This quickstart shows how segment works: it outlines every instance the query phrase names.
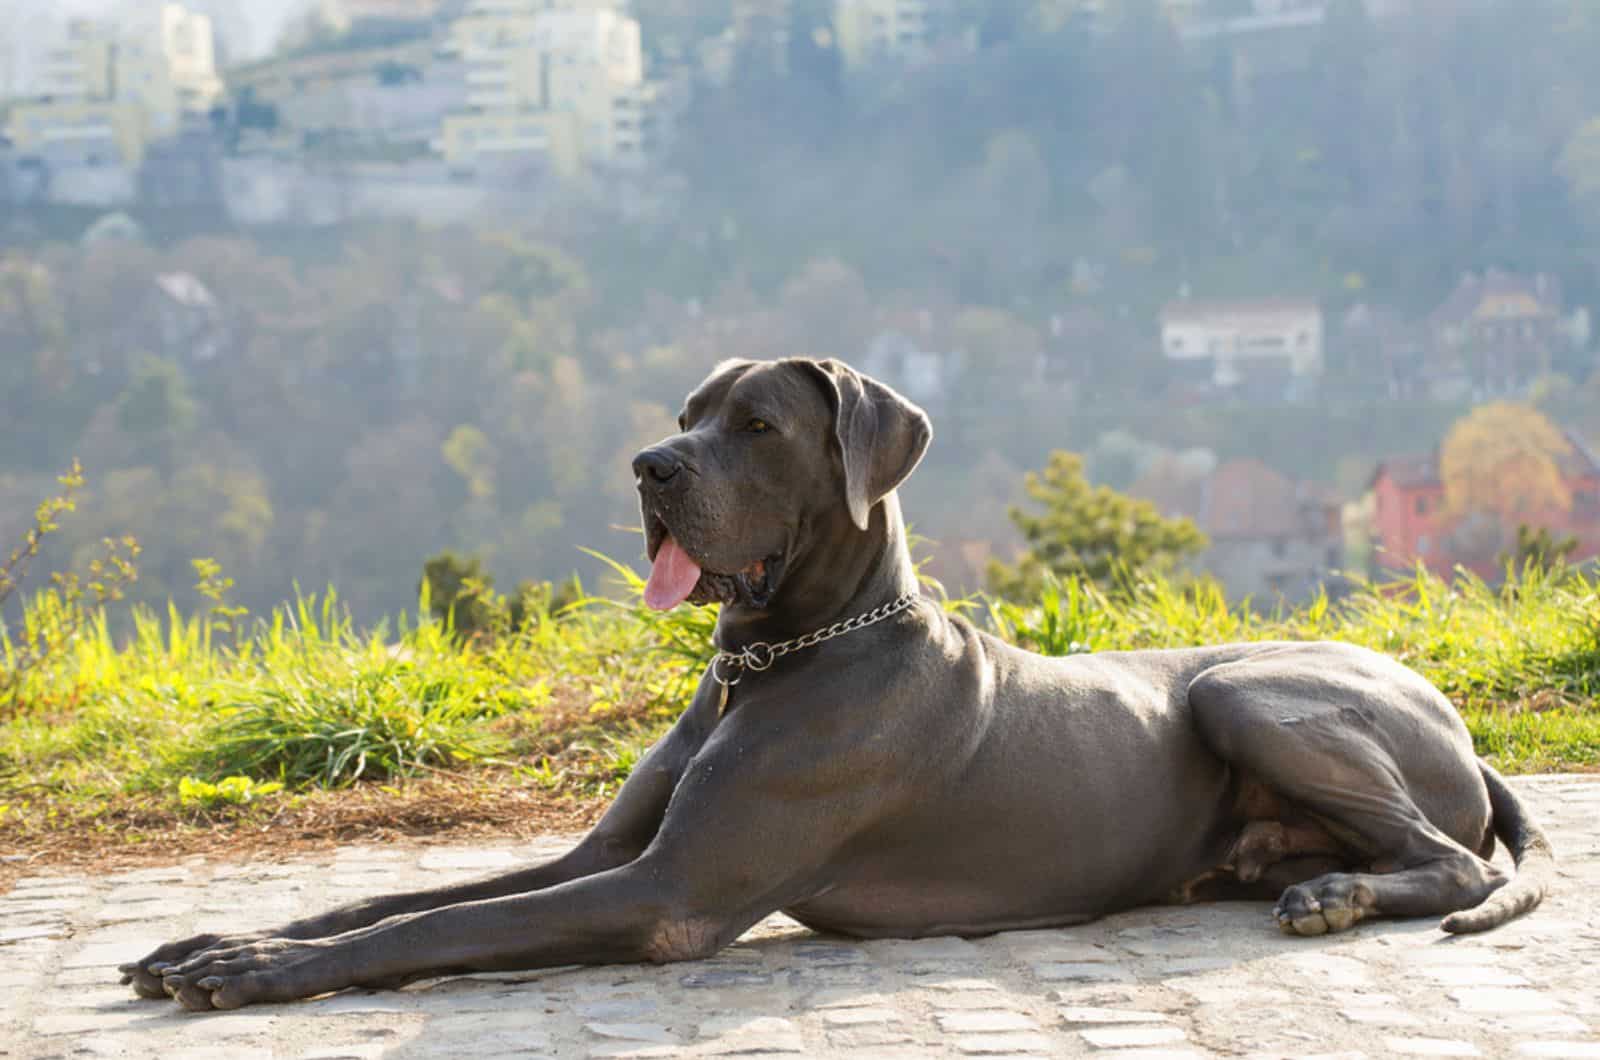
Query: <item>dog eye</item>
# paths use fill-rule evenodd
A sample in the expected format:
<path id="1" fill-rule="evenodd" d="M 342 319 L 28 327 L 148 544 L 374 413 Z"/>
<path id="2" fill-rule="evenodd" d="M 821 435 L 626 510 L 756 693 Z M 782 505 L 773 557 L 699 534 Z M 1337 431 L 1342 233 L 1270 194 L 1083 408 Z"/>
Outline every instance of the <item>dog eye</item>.
<path id="1" fill-rule="evenodd" d="M 770 425 L 765 421 L 759 418 L 754 418 L 750 420 L 745 429 L 750 433 L 763 434 L 771 430 Z"/>

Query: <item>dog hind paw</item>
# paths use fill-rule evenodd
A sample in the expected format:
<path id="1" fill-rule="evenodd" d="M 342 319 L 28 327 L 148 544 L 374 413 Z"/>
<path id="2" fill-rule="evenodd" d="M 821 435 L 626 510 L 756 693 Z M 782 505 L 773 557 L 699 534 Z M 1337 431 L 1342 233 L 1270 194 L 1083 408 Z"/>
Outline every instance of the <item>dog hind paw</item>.
<path id="1" fill-rule="evenodd" d="M 1375 912 L 1374 896 L 1369 888 L 1354 876 L 1343 874 L 1332 874 L 1289 887 L 1283 892 L 1273 912 L 1279 928 L 1286 934 L 1301 936 L 1314 936 L 1345 931 Z"/>

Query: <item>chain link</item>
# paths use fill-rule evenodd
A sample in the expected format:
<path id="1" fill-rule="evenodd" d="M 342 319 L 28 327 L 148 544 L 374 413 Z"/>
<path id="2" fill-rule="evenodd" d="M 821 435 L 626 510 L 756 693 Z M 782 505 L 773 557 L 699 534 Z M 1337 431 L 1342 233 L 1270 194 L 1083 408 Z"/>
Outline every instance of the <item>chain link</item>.
<path id="1" fill-rule="evenodd" d="M 903 611 L 913 605 L 919 597 L 918 593 L 910 592 L 872 610 L 793 639 L 774 644 L 756 641 L 737 652 L 720 651 L 712 658 L 711 671 L 715 680 L 727 688 L 738 684 L 747 671 L 764 672 L 778 659 L 801 649 L 812 647 L 839 636 L 875 624 Z"/>

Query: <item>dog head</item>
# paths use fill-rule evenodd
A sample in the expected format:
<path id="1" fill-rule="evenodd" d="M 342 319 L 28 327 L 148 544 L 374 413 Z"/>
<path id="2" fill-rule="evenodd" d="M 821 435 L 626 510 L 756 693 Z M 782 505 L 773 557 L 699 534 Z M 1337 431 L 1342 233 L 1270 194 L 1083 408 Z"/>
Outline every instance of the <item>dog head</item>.
<path id="1" fill-rule="evenodd" d="M 638 453 L 633 462 L 652 572 L 644 595 L 649 606 L 664 610 L 683 602 L 731 604 L 763 610 L 771 605 L 786 578 L 802 563 L 819 561 L 815 544 L 869 539 L 875 510 L 918 465 L 932 437 L 925 412 L 886 386 L 836 361 L 795 358 L 770 362 L 724 361 L 688 398 L 679 419 L 680 432 Z"/>

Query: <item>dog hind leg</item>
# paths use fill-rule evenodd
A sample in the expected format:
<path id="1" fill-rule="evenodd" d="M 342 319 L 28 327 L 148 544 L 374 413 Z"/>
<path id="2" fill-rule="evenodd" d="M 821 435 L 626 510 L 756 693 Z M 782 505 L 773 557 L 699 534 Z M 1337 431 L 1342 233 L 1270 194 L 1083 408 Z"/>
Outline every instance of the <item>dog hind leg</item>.
<path id="1" fill-rule="evenodd" d="M 1360 672 L 1340 673 L 1337 667 L 1306 667 L 1303 660 L 1267 656 L 1226 664 L 1200 675 L 1189 687 L 1189 704 L 1204 739 L 1219 755 L 1314 820 L 1347 851 L 1345 863 L 1367 871 L 1337 871 L 1291 880 L 1315 861 L 1293 861 L 1266 873 L 1265 879 L 1286 884 L 1274 913 L 1281 929 L 1290 934 L 1314 935 L 1343 930 L 1368 917 L 1441 915 L 1476 906 L 1508 878 L 1431 820 L 1414 798 L 1399 753 L 1408 756 L 1419 788 L 1433 791 L 1429 802 L 1444 806 L 1458 790 L 1457 805 L 1482 792 L 1476 764 L 1469 756 L 1459 764 L 1448 737 L 1429 742 L 1432 717 L 1406 699 L 1416 690 Z M 1451 823 L 1462 838 L 1478 848 L 1489 823 L 1486 805 L 1480 815 L 1460 814 Z"/>

